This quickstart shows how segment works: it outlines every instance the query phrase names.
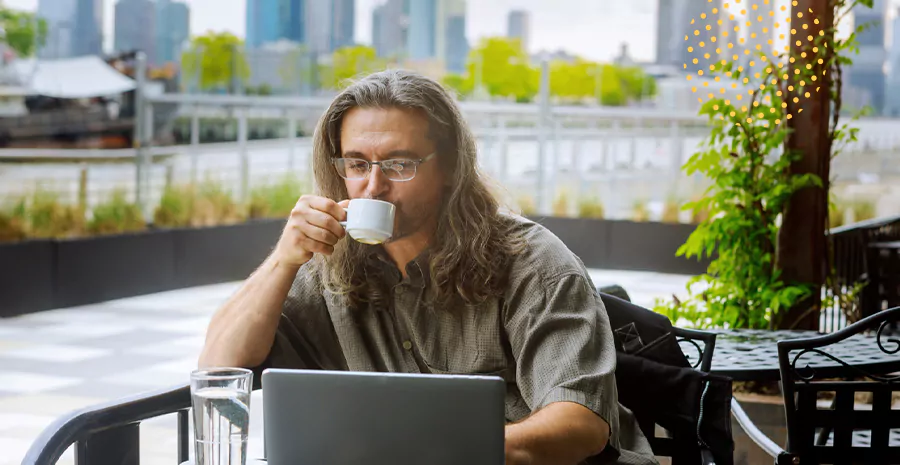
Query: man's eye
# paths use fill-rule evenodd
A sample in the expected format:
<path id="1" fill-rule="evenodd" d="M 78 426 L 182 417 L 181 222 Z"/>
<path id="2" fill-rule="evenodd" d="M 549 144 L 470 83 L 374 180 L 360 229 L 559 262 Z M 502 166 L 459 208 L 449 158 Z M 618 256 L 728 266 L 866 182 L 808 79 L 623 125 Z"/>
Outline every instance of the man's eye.
<path id="1" fill-rule="evenodd" d="M 414 164 L 409 161 L 393 161 L 386 167 L 393 169 L 397 171 L 402 171 L 406 168 L 411 168 Z"/>

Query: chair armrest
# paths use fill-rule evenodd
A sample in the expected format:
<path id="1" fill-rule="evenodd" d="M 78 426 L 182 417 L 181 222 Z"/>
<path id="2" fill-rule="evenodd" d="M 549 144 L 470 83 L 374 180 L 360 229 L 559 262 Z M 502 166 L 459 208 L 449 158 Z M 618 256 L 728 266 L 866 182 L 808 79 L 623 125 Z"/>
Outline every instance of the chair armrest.
<path id="1" fill-rule="evenodd" d="M 765 452 L 780 463 L 779 457 L 787 454 L 783 449 L 758 429 L 758 428 L 744 411 L 737 400 L 732 397 L 731 404 L 732 414 L 746 434 Z"/>
<path id="2" fill-rule="evenodd" d="M 135 423 L 148 419 L 185 410 L 191 407 L 190 385 L 183 385 L 149 392 L 84 408 L 62 416 L 47 427 L 32 444 L 21 465 L 31 465 L 55 463 L 69 446 L 77 442 L 88 440 L 94 433 Z"/>

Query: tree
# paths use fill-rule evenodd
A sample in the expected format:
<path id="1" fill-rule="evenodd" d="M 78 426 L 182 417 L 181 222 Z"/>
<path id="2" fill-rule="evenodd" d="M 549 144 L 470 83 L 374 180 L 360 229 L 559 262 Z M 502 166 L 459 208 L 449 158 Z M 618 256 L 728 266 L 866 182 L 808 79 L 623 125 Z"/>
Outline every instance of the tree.
<path id="1" fill-rule="evenodd" d="M 250 70 L 243 52 L 244 45 L 241 39 L 228 32 L 219 33 L 210 31 L 203 35 L 192 38 L 189 48 L 182 54 L 182 63 L 185 79 L 189 82 L 196 82 L 201 90 L 226 89 L 233 93 L 237 91 L 237 83 L 246 81 L 250 75 Z"/>
<path id="2" fill-rule="evenodd" d="M 477 66 L 481 65 L 481 71 L 482 83 L 490 95 L 502 97 L 512 97 L 519 101 L 532 101 L 539 89 L 539 69 L 531 65 L 529 57 L 522 46 L 520 40 L 500 37 L 493 37 L 481 40 L 478 46 L 470 50 L 467 69 L 466 82 L 461 86 L 477 90 Z"/>
<path id="3" fill-rule="evenodd" d="M 385 68 L 386 63 L 376 55 L 376 50 L 370 46 L 349 46 L 336 49 L 332 54 L 331 65 L 323 66 L 321 71 L 323 86 L 334 89 L 341 89 L 347 86 L 350 80 Z"/>
<path id="4" fill-rule="evenodd" d="M 35 19 L 35 13 L 17 10 L 0 5 L 0 27 L 3 31 L 0 39 L 16 52 L 20 57 L 26 57 L 34 55 L 37 49 L 45 44 L 48 30 L 46 21 L 42 19 Z"/>

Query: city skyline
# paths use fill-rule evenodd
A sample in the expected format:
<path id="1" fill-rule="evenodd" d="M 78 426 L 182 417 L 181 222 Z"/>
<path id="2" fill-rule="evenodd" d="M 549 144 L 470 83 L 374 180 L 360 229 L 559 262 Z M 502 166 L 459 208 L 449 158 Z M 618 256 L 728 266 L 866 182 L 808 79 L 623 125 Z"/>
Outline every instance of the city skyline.
<path id="1" fill-rule="evenodd" d="M 507 16 L 510 10 L 522 9 L 531 12 L 531 52 L 564 50 L 589 59 L 609 61 L 618 54 L 621 42 L 627 42 L 633 58 L 643 61 L 653 60 L 655 53 L 655 28 L 656 0 L 634 0 L 627 4 L 587 5 L 577 0 L 497 0 L 490 2 L 469 2 L 466 17 L 466 38 L 474 47 L 482 37 L 507 35 Z M 208 30 L 229 31 L 241 37 L 246 37 L 246 0 L 185 0 L 191 9 L 191 32 L 198 35 Z M 356 0 L 356 23 L 354 37 L 357 43 L 372 45 L 372 9 L 386 0 Z M 114 0 L 105 0 L 104 23 L 104 38 L 107 49 L 112 49 L 113 39 Z M 36 9 L 37 0 L 5 0 L 8 7 L 32 10 Z"/>
<path id="2" fill-rule="evenodd" d="M 523 9 L 531 13 L 531 52 L 564 50 L 570 53 L 594 60 L 608 61 L 618 54 L 621 43 L 627 43 L 631 56 L 638 61 L 654 61 L 657 55 L 657 0 L 635 0 L 625 5 L 617 3 L 601 6 L 579 5 L 579 0 L 498 0 L 491 2 L 469 2 L 466 25 L 466 37 L 473 47 L 481 37 L 507 35 L 507 16 L 511 10 Z M 246 23 L 246 0 L 185 0 L 192 12 L 190 20 L 192 33 L 200 34 L 210 29 L 233 32 L 240 37 L 245 37 Z M 356 23 L 353 35 L 357 43 L 372 45 L 372 10 L 387 0 L 356 0 Z M 105 0 L 103 17 L 105 50 L 113 50 L 114 0 Z M 35 10 L 39 0 L 5 0 L 7 7 Z M 888 0 L 890 5 L 887 23 L 893 22 L 900 0 Z M 889 36 L 885 43 L 892 43 Z M 777 4 L 784 0 L 775 0 Z"/>

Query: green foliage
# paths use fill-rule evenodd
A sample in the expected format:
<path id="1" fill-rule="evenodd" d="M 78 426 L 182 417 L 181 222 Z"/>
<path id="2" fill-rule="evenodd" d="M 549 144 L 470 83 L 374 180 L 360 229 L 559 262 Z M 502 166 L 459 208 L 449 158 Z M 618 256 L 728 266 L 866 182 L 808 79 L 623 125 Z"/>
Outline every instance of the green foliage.
<path id="1" fill-rule="evenodd" d="M 77 236 L 84 231 L 85 221 L 85 214 L 81 208 L 61 202 L 60 197 L 57 193 L 38 189 L 33 195 L 27 207 L 27 229 L 29 237 L 42 238 L 61 238 Z"/>
<path id="2" fill-rule="evenodd" d="M 88 231 L 94 234 L 113 234 L 143 230 L 146 226 L 142 213 L 138 205 L 128 201 L 124 190 L 116 190 L 107 201 L 97 206 L 93 210 L 91 219 L 88 224 Z"/>
<path id="3" fill-rule="evenodd" d="M 11 204 L 0 207 L 0 243 L 7 242 L 24 240 L 27 236 L 26 225 L 26 220 L 25 199 L 23 198 Z"/>
<path id="4" fill-rule="evenodd" d="M 522 216 L 532 216 L 537 213 L 537 209 L 535 201 L 533 197 L 529 195 L 524 194 L 518 196 L 517 201 L 518 207 L 521 212 Z"/>
<path id="5" fill-rule="evenodd" d="M 301 196 L 308 191 L 304 183 L 294 176 L 288 175 L 275 184 L 259 187 L 253 190 L 249 210 L 249 218 L 287 218 Z"/>
<path id="6" fill-rule="evenodd" d="M 193 187 L 189 186 L 166 186 L 162 194 L 160 202 L 155 211 L 154 216 L 154 225 L 161 227 L 185 227 L 191 225 L 191 218 L 195 196 Z"/>
<path id="7" fill-rule="evenodd" d="M 558 192 L 553 202 L 552 207 L 552 212 L 554 216 L 559 217 L 566 217 L 570 216 L 569 209 L 569 193 L 565 190 L 561 190 L 563 191 Z"/>
<path id="8" fill-rule="evenodd" d="M 385 69 L 386 61 L 377 57 L 375 49 L 370 46 L 349 46 L 337 49 L 333 52 L 330 66 L 320 66 L 320 74 L 322 78 L 322 83 L 325 87 L 333 89 L 343 89 L 354 79 Z"/>
<path id="9" fill-rule="evenodd" d="M 665 223 L 680 223 L 680 215 L 681 209 L 679 203 L 673 199 L 669 199 L 664 205 L 661 221 Z"/>
<path id="10" fill-rule="evenodd" d="M 47 24 L 44 19 L 35 19 L 35 13 L 8 8 L 0 4 L 0 27 L 4 31 L 0 39 L 16 52 L 21 58 L 35 55 L 35 46 L 41 47 L 45 44 L 48 31 Z"/>
<path id="11" fill-rule="evenodd" d="M 530 58 L 518 39 L 493 37 L 484 39 L 470 51 L 466 75 L 447 74 L 442 82 L 461 96 L 473 96 L 477 86 L 478 64 L 482 62 L 482 82 L 488 94 L 495 97 L 511 98 L 519 102 L 532 102 L 539 90 L 540 80 L 540 66 L 536 63 L 531 63 Z M 656 89 L 655 80 L 644 74 L 640 68 L 623 68 L 609 64 L 602 64 L 578 58 L 573 61 L 553 60 L 550 64 L 550 94 L 556 99 L 568 103 L 596 102 L 599 95 L 603 105 L 616 106 L 653 95 Z"/>
<path id="12" fill-rule="evenodd" d="M 582 197 L 578 203 L 578 216 L 582 218 L 604 219 L 605 215 L 604 206 L 598 197 L 591 196 L 589 197 Z"/>
<path id="13" fill-rule="evenodd" d="M 168 227 L 209 226 L 224 224 L 232 224 L 244 220 L 246 216 L 244 209 L 235 201 L 230 192 L 219 183 L 212 180 L 208 180 L 197 186 L 169 186 L 165 188 L 159 205 L 154 213 L 154 222 L 157 226 Z"/>
<path id="14" fill-rule="evenodd" d="M 201 90 L 227 89 L 236 90 L 231 88 L 233 84 L 246 81 L 250 75 L 250 70 L 244 54 L 244 43 L 239 37 L 227 32 L 209 32 L 204 35 L 193 37 L 187 50 L 183 52 L 182 59 L 183 74 L 185 82 L 198 82 Z"/>
<path id="15" fill-rule="evenodd" d="M 632 221 L 639 222 L 644 222 L 649 221 L 649 211 L 647 207 L 645 202 L 640 200 L 634 202 L 633 206 L 632 215 Z"/>
<path id="16" fill-rule="evenodd" d="M 803 283 L 786 283 L 781 278 L 776 258 L 777 242 L 780 219 L 792 194 L 801 189 L 817 187 L 828 190 L 828 185 L 813 175 L 794 175 L 789 171 L 790 164 L 804 154 L 786 151 L 785 141 L 789 135 L 787 120 L 801 108 L 788 99 L 794 84 L 817 81 L 812 75 L 817 71 L 794 67 L 799 71 L 793 76 L 786 75 L 786 70 L 770 63 L 762 80 L 778 84 L 749 92 L 734 102 L 722 98 L 713 99 L 702 105 L 699 113 L 708 117 L 711 130 L 702 150 L 691 157 L 684 167 L 686 174 L 702 174 L 713 182 L 705 197 L 687 204 L 686 208 L 708 212 L 708 218 L 701 223 L 678 252 L 679 256 L 713 259 L 706 273 L 691 280 L 688 285 L 689 300 L 657 303 L 657 309 L 673 320 L 703 327 L 716 326 L 780 329 L 783 313 L 811 293 L 821 291 Z M 834 26 L 827 26 L 826 33 L 814 39 L 815 51 L 806 50 L 811 56 L 792 53 L 792 62 L 812 63 L 820 59 L 832 77 L 830 95 L 835 105 L 835 114 L 831 124 L 832 157 L 839 153 L 842 144 L 855 139 L 856 131 L 837 124 L 840 107 L 841 66 L 851 62 L 843 53 L 854 48 L 854 37 L 844 40 L 834 40 Z M 738 84 L 745 76 L 730 63 L 715 67 L 722 79 L 730 78 Z M 836 10 L 841 12 L 846 0 L 836 0 Z"/>

